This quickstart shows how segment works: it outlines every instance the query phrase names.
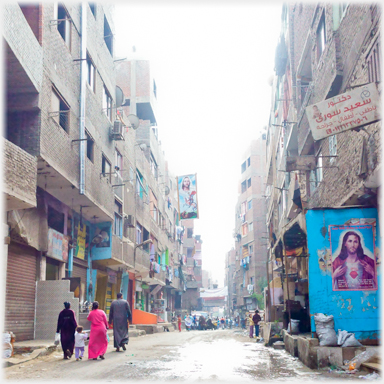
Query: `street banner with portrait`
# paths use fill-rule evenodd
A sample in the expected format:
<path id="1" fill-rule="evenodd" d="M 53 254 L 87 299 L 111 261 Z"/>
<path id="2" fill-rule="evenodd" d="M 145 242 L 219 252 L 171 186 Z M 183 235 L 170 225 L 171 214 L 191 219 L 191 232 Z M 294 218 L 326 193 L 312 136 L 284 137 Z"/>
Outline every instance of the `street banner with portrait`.
<path id="1" fill-rule="evenodd" d="M 177 177 L 178 193 L 178 199 L 180 220 L 193 219 L 198 219 L 198 210 L 197 189 L 197 185 L 196 174 L 191 174 L 193 175 L 188 175 Z"/>
<path id="2" fill-rule="evenodd" d="M 375 256 L 374 234 L 372 225 L 360 224 L 362 225 L 333 225 L 329 226 L 329 230 L 332 260 L 332 281 L 333 291 L 371 290 L 377 290 L 377 274 Z"/>

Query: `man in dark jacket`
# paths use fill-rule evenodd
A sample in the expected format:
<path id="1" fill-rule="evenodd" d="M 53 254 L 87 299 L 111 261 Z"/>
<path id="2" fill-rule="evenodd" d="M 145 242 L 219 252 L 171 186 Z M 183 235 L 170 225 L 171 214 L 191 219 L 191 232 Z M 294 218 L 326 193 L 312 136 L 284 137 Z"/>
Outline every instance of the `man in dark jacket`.
<path id="1" fill-rule="evenodd" d="M 257 310 L 255 310 L 255 314 L 254 314 L 252 319 L 254 323 L 255 333 L 256 337 L 260 336 L 259 335 L 259 323 L 261 320 L 261 316 L 260 318 L 259 311 Z"/>
<path id="2" fill-rule="evenodd" d="M 109 319 L 109 324 L 113 324 L 114 346 L 119 353 L 121 346 L 123 350 L 126 350 L 125 344 L 128 344 L 129 339 L 128 330 L 128 320 L 131 324 L 132 320 L 132 315 L 129 304 L 126 300 L 122 299 L 122 293 L 117 293 L 117 300 L 113 301 L 110 308 Z"/>

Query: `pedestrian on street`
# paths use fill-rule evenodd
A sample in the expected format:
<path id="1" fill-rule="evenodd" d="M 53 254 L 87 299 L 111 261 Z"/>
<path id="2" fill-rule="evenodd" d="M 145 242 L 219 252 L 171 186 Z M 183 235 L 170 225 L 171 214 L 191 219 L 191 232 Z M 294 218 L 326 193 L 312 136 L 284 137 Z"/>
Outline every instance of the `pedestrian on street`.
<path id="1" fill-rule="evenodd" d="M 261 320 L 261 316 L 260 318 L 259 311 L 257 310 L 255 310 L 255 314 L 253 316 L 253 320 L 255 328 L 255 334 L 257 338 L 259 335 L 259 323 Z"/>
<path id="2" fill-rule="evenodd" d="M 206 323 L 205 318 L 202 314 L 199 318 L 199 329 L 201 330 L 205 330 L 206 328 Z"/>
<path id="3" fill-rule="evenodd" d="M 187 331 L 190 331 L 191 330 L 192 322 L 191 316 L 187 314 L 187 316 L 185 318 L 185 324 Z"/>
<path id="4" fill-rule="evenodd" d="M 64 354 L 64 359 L 68 359 L 72 356 L 75 344 L 75 332 L 77 325 L 74 311 L 70 309 L 70 302 L 64 302 L 64 309 L 60 313 L 58 318 L 57 329 L 57 333 L 61 333 L 60 337 L 62 349 Z"/>
<path id="5" fill-rule="evenodd" d="M 177 319 L 179 332 L 181 332 L 181 315 L 179 314 Z"/>
<path id="6" fill-rule="evenodd" d="M 225 320 L 223 316 L 220 321 L 222 328 L 223 330 L 225 327 Z"/>
<path id="7" fill-rule="evenodd" d="M 116 352 L 120 352 L 120 346 L 125 352 L 126 348 L 125 345 L 129 342 L 128 321 L 131 323 L 132 321 L 132 315 L 129 304 L 127 301 L 122 298 L 122 293 L 117 293 L 117 300 L 113 301 L 110 308 L 109 319 L 109 323 L 110 327 L 113 326 L 114 346 L 116 348 Z"/>
<path id="8" fill-rule="evenodd" d="M 85 340 L 89 338 L 87 333 L 83 333 L 83 328 L 82 326 L 78 326 L 76 330 L 75 337 L 75 355 L 76 361 L 82 360 L 82 358 L 84 354 L 85 344 Z"/>
<path id="9" fill-rule="evenodd" d="M 241 327 L 242 329 L 246 329 L 246 320 L 247 319 L 243 318 L 241 320 Z"/>
<path id="10" fill-rule="evenodd" d="M 96 300 L 92 305 L 92 309 L 87 318 L 87 320 L 91 322 L 91 329 L 89 342 L 88 349 L 88 359 L 97 360 L 98 357 L 103 360 L 105 359 L 104 355 L 107 349 L 108 345 L 107 333 L 108 325 L 107 317 L 104 311 L 99 309 L 99 304 Z"/>
<path id="11" fill-rule="evenodd" d="M 254 330 L 254 323 L 252 318 L 252 314 L 249 314 L 248 320 L 249 324 L 249 337 L 252 338 L 253 338 Z"/>

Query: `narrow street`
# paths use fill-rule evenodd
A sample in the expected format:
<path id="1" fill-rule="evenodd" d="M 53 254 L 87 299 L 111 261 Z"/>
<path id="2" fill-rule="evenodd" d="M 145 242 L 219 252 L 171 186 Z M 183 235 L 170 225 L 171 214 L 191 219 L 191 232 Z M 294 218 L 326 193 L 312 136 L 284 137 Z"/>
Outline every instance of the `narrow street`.
<path id="1" fill-rule="evenodd" d="M 92 361 L 86 358 L 82 361 L 76 361 L 73 356 L 70 361 L 63 361 L 61 353 L 55 352 L 50 355 L 32 360 L 27 363 L 4 369 L 5 378 L 9 380 L 37 380 L 41 381 L 62 380 L 68 381 L 75 380 L 93 380 L 114 381 L 123 380 L 156 381 L 216 381 L 245 382 L 257 380 L 274 381 L 308 381 L 334 378 L 341 379 L 331 375 L 327 371 L 315 371 L 308 368 L 284 350 L 276 350 L 250 340 L 243 331 L 237 330 L 193 331 L 188 332 L 184 330 L 182 332 L 160 333 L 138 337 L 130 339 L 127 351 L 118 353 L 114 351 L 112 339 L 110 341 L 105 360 Z M 347 379 L 352 378 L 348 374 Z M 87 358 L 87 347 L 85 354 Z"/>

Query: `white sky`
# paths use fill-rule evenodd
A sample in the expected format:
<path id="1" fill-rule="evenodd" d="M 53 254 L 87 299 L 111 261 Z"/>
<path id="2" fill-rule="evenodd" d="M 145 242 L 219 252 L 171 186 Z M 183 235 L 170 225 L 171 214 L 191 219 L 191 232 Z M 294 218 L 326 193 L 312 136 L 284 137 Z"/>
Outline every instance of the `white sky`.
<path id="1" fill-rule="evenodd" d="M 195 234 L 201 234 L 202 241 L 203 269 L 210 270 L 221 287 L 224 283 L 225 255 L 234 245 L 235 207 L 238 195 L 238 185 L 241 175 L 240 168 L 244 154 L 251 140 L 260 136 L 260 132 L 268 123 L 272 88 L 268 84 L 268 79 L 273 75 L 275 51 L 280 31 L 281 3 L 261 3 L 244 1 L 219 3 L 213 2 L 204 3 L 188 1 L 173 3 L 165 1 L 149 2 L 115 3 L 115 56 L 132 58 L 132 46 L 136 47 L 138 58 L 150 60 L 157 87 L 157 119 L 160 140 L 171 170 L 176 176 L 197 173 L 199 219 L 195 221 Z"/>

